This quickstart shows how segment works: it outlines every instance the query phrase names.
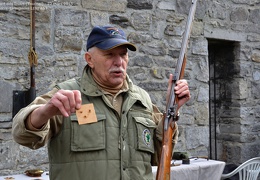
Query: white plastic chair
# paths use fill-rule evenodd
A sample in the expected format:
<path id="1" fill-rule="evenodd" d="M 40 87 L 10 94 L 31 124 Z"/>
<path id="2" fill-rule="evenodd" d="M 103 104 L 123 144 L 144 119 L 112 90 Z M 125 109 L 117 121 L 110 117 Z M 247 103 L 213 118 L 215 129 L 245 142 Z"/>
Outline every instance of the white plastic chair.
<path id="1" fill-rule="evenodd" d="M 222 174 L 221 179 L 226 179 L 233 176 L 237 173 L 239 173 L 239 180 L 257 180 L 258 174 L 259 176 L 260 168 L 260 157 L 256 157 L 251 159 L 250 159 L 245 162 L 237 167 L 236 169 L 231 172 L 227 174 Z"/>

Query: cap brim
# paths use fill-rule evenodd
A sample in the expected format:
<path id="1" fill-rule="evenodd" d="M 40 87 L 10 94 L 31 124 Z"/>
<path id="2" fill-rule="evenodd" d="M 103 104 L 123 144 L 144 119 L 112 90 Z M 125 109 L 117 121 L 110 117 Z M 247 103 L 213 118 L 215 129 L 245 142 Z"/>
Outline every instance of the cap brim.
<path id="1" fill-rule="evenodd" d="M 136 51 L 136 49 L 137 49 L 135 45 L 131 43 L 126 40 L 121 39 L 111 38 L 112 39 L 108 39 L 95 45 L 97 47 L 100 49 L 105 50 L 109 50 L 115 48 L 119 46 L 126 45 L 128 49 L 132 51 Z"/>

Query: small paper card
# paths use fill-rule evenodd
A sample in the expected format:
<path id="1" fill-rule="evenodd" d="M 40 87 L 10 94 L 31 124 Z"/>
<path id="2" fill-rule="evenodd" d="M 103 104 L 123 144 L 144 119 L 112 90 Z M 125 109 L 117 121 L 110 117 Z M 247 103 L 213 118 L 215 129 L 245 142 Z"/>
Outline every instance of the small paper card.
<path id="1" fill-rule="evenodd" d="M 91 123 L 97 122 L 97 119 L 93 103 L 89 104 L 87 104 L 81 105 L 81 108 L 77 110 L 76 109 L 76 114 L 78 121 L 79 125 Z"/>

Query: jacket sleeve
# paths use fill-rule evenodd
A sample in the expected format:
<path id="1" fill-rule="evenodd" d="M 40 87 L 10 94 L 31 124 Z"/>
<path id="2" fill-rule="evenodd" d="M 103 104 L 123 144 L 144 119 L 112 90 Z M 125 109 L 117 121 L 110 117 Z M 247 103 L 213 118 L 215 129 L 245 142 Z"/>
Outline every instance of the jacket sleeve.
<path id="1" fill-rule="evenodd" d="M 26 128 L 26 124 L 27 119 L 31 113 L 32 111 L 45 104 L 51 99 L 52 95 L 58 91 L 58 89 L 54 88 L 54 89 L 47 93 L 43 95 L 38 97 L 30 104 L 26 107 L 22 109 L 17 113 L 13 119 L 12 132 L 13 137 L 16 142 L 24 146 L 28 147 L 32 149 L 37 149 L 45 145 L 48 141 L 53 135 L 57 134 L 61 126 L 63 120 L 62 116 L 56 116 L 52 118 L 40 129 L 30 130 Z"/>
<path id="2" fill-rule="evenodd" d="M 152 161 L 152 165 L 154 166 L 158 165 L 159 162 L 162 145 L 163 129 L 163 115 L 155 105 L 153 105 L 153 119 L 157 125 L 157 127 L 155 131 L 154 139 L 154 143 L 155 153 L 153 154 Z M 172 149 L 172 153 L 173 155 L 174 148 L 177 143 L 178 139 L 178 135 L 179 133 L 177 123 L 176 126 L 175 132 L 173 132 L 172 142 L 173 144 Z"/>

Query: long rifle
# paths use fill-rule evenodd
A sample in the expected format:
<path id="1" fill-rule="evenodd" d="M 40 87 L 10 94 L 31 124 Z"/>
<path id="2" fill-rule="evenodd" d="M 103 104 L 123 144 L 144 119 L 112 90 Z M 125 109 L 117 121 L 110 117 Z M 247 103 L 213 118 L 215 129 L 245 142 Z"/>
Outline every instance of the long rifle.
<path id="1" fill-rule="evenodd" d="M 182 40 L 182 44 L 174 75 L 172 82 L 169 100 L 168 100 L 166 108 L 166 113 L 164 113 L 164 117 L 163 121 L 164 125 L 163 130 L 162 148 L 161 152 L 160 159 L 157 171 L 156 180 L 170 180 L 170 171 L 172 155 L 172 140 L 173 134 L 176 130 L 176 122 L 178 119 L 178 108 L 179 108 L 177 104 L 178 99 L 175 95 L 174 88 L 176 86 L 176 82 L 182 78 L 184 74 L 184 71 L 186 63 L 186 52 L 191 31 L 192 22 L 194 18 L 195 14 L 197 0 L 192 0 L 192 2 L 189 13 L 185 29 L 185 32 Z"/>

